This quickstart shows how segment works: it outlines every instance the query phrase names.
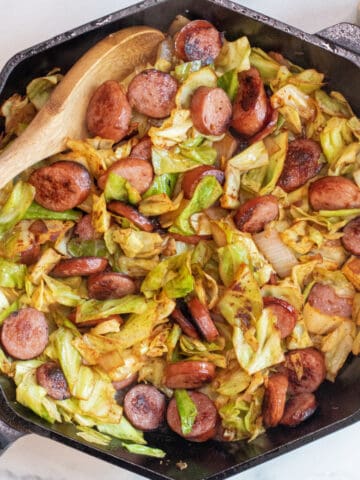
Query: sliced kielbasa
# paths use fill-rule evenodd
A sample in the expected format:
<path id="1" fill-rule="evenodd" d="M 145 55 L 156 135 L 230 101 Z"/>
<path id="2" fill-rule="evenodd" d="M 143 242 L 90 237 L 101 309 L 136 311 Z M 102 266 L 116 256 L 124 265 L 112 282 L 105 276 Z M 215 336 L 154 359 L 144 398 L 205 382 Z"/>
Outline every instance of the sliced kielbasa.
<path id="1" fill-rule="evenodd" d="M 147 161 L 151 161 L 152 155 L 152 143 L 150 137 L 145 136 L 147 137 L 142 138 L 138 144 L 133 147 L 131 151 L 129 156 L 130 158 L 134 157 L 140 159 L 146 160 Z"/>
<path id="2" fill-rule="evenodd" d="M 343 230 L 343 236 L 341 239 L 342 243 L 346 250 L 354 255 L 360 256 L 360 217 L 356 217 L 356 218 L 352 220 L 347 224 Z"/>
<path id="3" fill-rule="evenodd" d="M 132 279 L 126 275 L 115 272 L 101 272 L 89 276 L 87 281 L 88 293 L 89 297 L 99 300 L 103 300 L 120 298 L 126 295 L 134 293 L 136 289 L 136 285 Z"/>
<path id="4" fill-rule="evenodd" d="M 203 393 L 190 391 L 188 393 L 195 405 L 197 410 L 197 415 L 190 434 L 184 435 L 181 428 L 181 422 L 175 398 L 172 398 L 169 403 L 166 416 L 168 425 L 174 432 L 190 441 L 197 442 L 204 442 L 214 437 L 217 432 L 218 416 L 216 407 L 210 398 Z"/>
<path id="5" fill-rule="evenodd" d="M 267 118 L 268 112 L 268 101 L 262 80 L 257 69 L 252 67 L 248 70 L 238 73 L 239 87 L 233 106 L 233 111 L 231 125 L 238 133 L 247 137 L 251 137 L 257 134 L 263 128 Z"/>
<path id="6" fill-rule="evenodd" d="M 168 364 L 165 373 L 165 385 L 169 388 L 182 388 L 191 389 L 198 388 L 211 381 L 212 381 L 215 375 L 215 365 L 206 361 L 190 361 L 184 360 Z"/>
<path id="7" fill-rule="evenodd" d="M 20 253 L 20 257 L 19 262 L 26 265 L 31 265 L 37 262 L 41 254 L 41 249 L 40 244 L 39 244 L 35 242 L 28 248 Z"/>
<path id="8" fill-rule="evenodd" d="M 131 118 L 131 108 L 126 96 L 122 88 L 118 82 L 113 80 L 109 80 L 99 86 L 91 97 L 87 110 L 86 116 L 87 128 L 92 135 L 112 140 L 118 142 L 125 137 L 128 132 Z"/>
<path id="9" fill-rule="evenodd" d="M 180 326 L 182 331 L 188 336 L 192 338 L 199 339 L 199 336 L 194 326 L 189 319 L 187 319 L 180 309 L 176 308 L 175 308 L 171 315 L 171 318 Z"/>
<path id="10" fill-rule="evenodd" d="M 277 184 L 286 192 L 289 193 L 305 184 L 308 180 L 314 177 L 321 170 L 321 162 L 319 161 L 321 153 L 321 149 L 318 143 L 309 139 L 297 139 L 289 143 L 285 163 L 281 174 Z"/>
<path id="11" fill-rule="evenodd" d="M 122 390 L 128 387 L 134 383 L 135 383 L 138 377 L 138 373 L 132 373 L 127 377 L 122 380 L 117 381 L 113 381 L 112 384 L 116 391 L 121 390 Z"/>
<path id="12" fill-rule="evenodd" d="M 353 299 L 348 297 L 342 297 L 337 295 L 333 287 L 329 285 L 318 283 L 316 283 L 313 287 L 308 297 L 308 301 L 312 307 L 327 315 L 334 315 L 344 317 L 352 317 L 352 307 Z"/>
<path id="13" fill-rule="evenodd" d="M 200 166 L 186 172 L 183 177 L 181 186 L 184 193 L 184 198 L 191 199 L 197 186 L 201 179 L 208 175 L 213 176 L 217 179 L 219 183 L 224 183 L 224 172 L 217 168 L 204 165 Z"/>
<path id="14" fill-rule="evenodd" d="M 44 388 L 49 396 L 56 400 L 64 400 L 71 397 L 67 382 L 63 373 L 59 365 L 52 361 L 50 361 L 43 364 L 36 369 L 36 375 L 37 383 Z"/>
<path id="15" fill-rule="evenodd" d="M 154 69 L 149 69 L 141 72 L 133 78 L 128 88 L 128 98 L 131 106 L 139 112 L 152 118 L 163 118 L 169 116 L 172 110 L 175 106 L 175 98 L 178 88 L 178 84 L 174 77 L 164 72 Z"/>
<path id="16" fill-rule="evenodd" d="M 34 186 L 36 190 L 35 199 L 41 206 L 53 211 L 63 211 L 74 208 L 81 203 L 88 197 L 91 187 L 91 178 L 87 169 L 82 165 L 76 162 L 70 161 L 59 161 L 47 166 L 41 167 L 33 172 L 30 176 L 28 182 Z"/>
<path id="17" fill-rule="evenodd" d="M 135 225 L 142 230 L 149 232 L 153 231 L 155 227 L 153 222 L 145 216 L 138 212 L 138 210 L 131 206 L 119 201 L 112 201 L 106 206 L 110 211 L 125 218 L 129 220 Z"/>
<path id="18" fill-rule="evenodd" d="M 139 384 L 130 389 L 125 396 L 124 401 L 124 413 L 133 426 L 143 431 L 149 431 L 158 428 L 164 420 L 165 408 L 165 397 L 161 392 L 151 385 Z"/>
<path id="19" fill-rule="evenodd" d="M 30 360 L 40 355 L 45 349 L 47 345 L 49 337 L 48 326 L 46 319 L 43 313 L 33 308 L 24 308 L 10 314 L 4 321 L 1 330 L 1 341 L 2 345 L 8 354 L 13 357 L 20 360 Z"/>
<path id="20" fill-rule="evenodd" d="M 91 240 L 95 239 L 98 236 L 92 224 L 92 219 L 90 214 L 86 214 L 78 221 L 74 229 L 74 235 L 78 236 L 80 240 L 84 241 Z"/>
<path id="21" fill-rule="evenodd" d="M 107 259 L 99 257 L 83 257 L 79 258 L 74 258 L 61 260 L 53 269 L 50 274 L 55 277 L 64 278 L 74 276 L 87 276 L 101 272 L 106 268 L 108 263 Z"/>
<path id="22" fill-rule="evenodd" d="M 250 233 L 257 233 L 263 230 L 268 223 L 274 220 L 278 217 L 279 214 L 278 199 L 272 195 L 266 195 L 261 197 L 255 197 L 242 204 L 236 212 L 234 218 L 234 222 L 239 230 Z"/>
<path id="23" fill-rule="evenodd" d="M 195 92 L 192 98 L 190 106 L 191 116 L 194 126 L 199 132 L 205 135 L 212 135 L 216 136 L 221 135 L 226 132 L 232 113 L 232 106 L 229 98 L 223 89 L 200 86 Z"/>
<path id="24" fill-rule="evenodd" d="M 295 394 L 315 391 L 325 379 L 326 375 L 326 368 L 323 354 L 319 351 L 312 347 L 311 347 L 289 351 L 285 356 L 284 368 L 282 373 L 287 374 L 289 381 L 289 385 L 288 390 L 290 394 Z"/>
<path id="25" fill-rule="evenodd" d="M 302 422 L 309 418 L 315 411 L 317 407 L 316 399 L 313 393 L 305 392 L 292 397 L 287 401 L 284 414 L 280 422 L 280 424 L 285 426 L 294 427 L 298 425 Z"/>
<path id="26" fill-rule="evenodd" d="M 193 245 L 197 245 L 201 240 L 208 240 L 212 237 L 209 235 L 183 235 L 175 233 L 169 232 L 168 231 L 168 235 L 178 241 L 189 244 Z"/>
<path id="27" fill-rule="evenodd" d="M 192 317 L 194 321 L 204 338 L 209 342 L 213 341 L 220 335 L 216 327 L 214 322 L 211 317 L 209 311 L 207 307 L 201 303 L 199 299 L 194 296 L 187 304 Z"/>
<path id="28" fill-rule="evenodd" d="M 263 420 L 266 427 L 274 427 L 278 425 L 283 416 L 285 407 L 288 384 L 288 379 L 286 375 L 279 373 L 277 373 L 270 376 L 268 380 L 263 401 L 262 411 L 263 415 Z"/>
<path id="29" fill-rule="evenodd" d="M 106 183 L 108 177 L 111 172 L 117 174 L 125 179 L 141 194 L 145 192 L 150 187 L 153 180 L 153 169 L 151 163 L 144 160 L 133 157 L 129 157 L 125 159 L 117 161 L 102 175 L 98 179 L 98 186 L 104 191 Z"/>
<path id="30" fill-rule="evenodd" d="M 204 65 L 212 63 L 219 54 L 222 47 L 222 35 L 210 22 L 203 20 L 196 20 L 188 23 L 178 32 L 175 38 L 175 51 L 177 56 L 184 61 L 188 61 L 201 60 Z"/>
<path id="31" fill-rule="evenodd" d="M 317 211 L 322 210 L 334 210 L 358 208 L 360 207 L 360 191 L 356 184 L 347 178 L 339 176 L 327 176 L 313 182 L 309 187 L 309 201 L 312 208 Z"/>
<path id="32" fill-rule="evenodd" d="M 281 338 L 285 338 L 291 334 L 296 324 L 297 318 L 297 314 L 295 308 L 290 304 L 286 301 L 282 299 L 274 297 L 263 297 L 264 306 L 271 309 L 277 319 L 276 326 L 280 332 Z"/>
<path id="33" fill-rule="evenodd" d="M 248 140 L 250 144 L 252 144 L 262 140 L 269 135 L 274 131 L 275 131 L 277 125 L 279 114 L 277 109 L 273 109 L 269 104 L 269 109 L 267 117 L 264 124 L 265 125 L 262 130 L 261 130 L 255 135 Z"/>

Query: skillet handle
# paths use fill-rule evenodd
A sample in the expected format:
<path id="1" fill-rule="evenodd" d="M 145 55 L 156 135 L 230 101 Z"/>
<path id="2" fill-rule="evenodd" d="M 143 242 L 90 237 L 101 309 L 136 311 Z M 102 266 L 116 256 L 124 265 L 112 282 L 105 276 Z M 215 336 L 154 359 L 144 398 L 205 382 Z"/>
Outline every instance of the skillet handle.
<path id="1" fill-rule="evenodd" d="M 360 55 L 360 26 L 350 23 L 343 22 L 329 27 L 319 31 L 316 35 L 337 45 L 353 52 Z"/>
<path id="2" fill-rule="evenodd" d="M 2 391 L 0 391 L 0 455 L 15 441 L 19 438 L 30 432 L 26 429 L 25 425 L 26 424 L 22 425 L 21 420 L 9 407 L 6 402 L 4 395 Z"/>

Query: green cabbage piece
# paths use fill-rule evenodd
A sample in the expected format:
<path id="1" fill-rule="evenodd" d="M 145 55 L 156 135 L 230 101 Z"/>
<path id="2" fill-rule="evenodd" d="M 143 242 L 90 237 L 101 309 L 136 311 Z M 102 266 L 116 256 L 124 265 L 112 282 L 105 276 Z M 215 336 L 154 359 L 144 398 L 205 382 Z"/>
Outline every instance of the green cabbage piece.
<path id="1" fill-rule="evenodd" d="M 187 135 L 190 128 L 193 126 L 189 109 L 174 109 L 172 112 L 170 117 L 163 121 L 160 127 L 151 127 L 148 132 L 150 138 L 154 149 L 167 149 L 187 139 Z M 153 162 L 154 164 L 154 152 L 152 149 Z M 165 171 L 160 173 L 166 173 Z"/>
<path id="2" fill-rule="evenodd" d="M 78 305 L 82 302 L 82 298 L 77 291 L 65 283 L 61 281 L 44 274 L 42 278 L 49 289 L 53 300 L 58 303 L 70 307 L 74 307 Z"/>
<path id="3" fill-rule="evenodd" d="M 16 300 L 8 306 L 1 310 L 0 315 L 0 326 L 3 322 L 10 314 L 19 309 L 19 302 L 20 301 Z"/>
<path id="4" fill-rule="evenodd" d="M 332 164 L 329 169 L 328 174 L 337 176 L 341 175 L 345 175 L 351 173 L 355 173 L 354 178 L 357 182 L 356 175 L 354 170 L 359 168 L 360 164 L 360 142 L 354 142 L 344 147 L 340 155 Z"/>
<path id="5" fill-rule="evenodd" d="M 145 445 L 134 444 L 130 444 L 123 442 L 122 441 L 122 446 L 130 452 L 139 455 L 144 455 L 153 457 L 158 458 L 163 458 L 167 455 L 166 454 L 163 450 Z"/>
<path id="6" fill-rule="evenodd" d="M 200 212 L 214 204 L 220 197 L 223 191 L 221 186 L 214 176 L 205 176 L 199 182 L 189 203 L 175 220 L 173 225 L 169 229 L 170 232 L 186 235 L 193 235 L 195 232 L 190 223 L 190 217 L 195 213 Z"/>
<path id="7" fill-rule="evenodd" d="M 319 89 L 324 85 L 323 81 L 324 77 L 324 74 L 319 72 L 314 69 L 307 69 L 300 72 L 289 77 L 287 81 L 289 83 L 296 86 L 298 88 L 303 92 L 307 94 L 310 94 L 316 91 L 320 91 Z"/>
<path id="8" fill-rule="evenodd" d="M 97 431 L 92 428 L 84 426 L 79 426 L 78 425 L 77 430 L 79 430 L 76 435 L 88 442 L 91 443 L 98 445 L 105 446 L 109 446 L 112 440 L 110 436 L 101 433 Z"/>
<path id="9" fill-rule="evenodd" d="M 216 150 L 207 146 L 198 146 L 200 147 L 191 148 L 181 147 L 183 148 L 176 147 L 175 149 L 167 150 L 154 147 L 152 149 L 152 161 L 155 173 L 158 175 L 178 173 L 187 171 L 195 168 L 201 165 L 213 165 L 217 155 Z"/>
<path id="10" fill-rule="evenodd" d="M 331 117 L 327 122 L 324 128 L 320 134 L 320 142 L 324 153 L 329 164 L 332 165 L 338 158 L 341 154 L 344 148 L 353 141 L 352 133 L 350 128 L 347 123 L 347 120 L 343 118 Z"/>
<path id="11" fill-rule="evenodd" d="M 80 211 L 72 210 L 68 210 L 61 212 L 52 211 L 45 208 L 33 201 L 28 207 L 25 214 L 23 218 L 29 220 L 34 220 L 38 219 L 47 220 L 61 220 L 65 221 L 67 220 L 74 221 L 78 221 L 82 217 L 82 213 Z"/>
<path id="12" fill-rule="evenodd" d="M 106 247 L 104 240 L 100 239 L 90 240 L 79 240 L 73 237 L 67 244 L 67 250 L 70 255 L 74 257 L 92 256 L 101 257 L 108 257 L 109 253 Z"/>
<path id="13" fill-rule="evenodd" d="M 118 439 L 136 443 L 137 444 L 144 445 L 147 443 L 144 437 L 143 432 L 139 430 L 132 426 L 130 422 L 123 416 L 118 424 L 100 424 L 95 427 L 100 431 L 100 432 L 111 436 Z"/>
<path id="14" fill-rule="evenodd" d="M 149 189 L 143 194 L 142 198 L 145 199 L 150 196 L 157 195 L 163 193 L 170 197 L 171 197 L 178 177 L 175 173 L 166 173 L 161 175 L 156 175 Z"/>
<path id="15" fill-rule="evenodd" d="M 218 375 L 216 381 L 216 392 L 222 395 L 229 396 L 233 396 L 237 395 L 246 390 L 249 385 L 251 381 L 251 376 L 243 370 L 238 367 L 232 371 L 226 371 Z"/>
<path id="16" fill-rule="evenodd" d="M 47 75 L 43 77 L 39 77 L 34 79 L 27 85 L 26 89 L 26 93 L 28 98 L 38 111 L 45 105 L 45 104 L 49 98 L 51 93 L 55 87 L 62 79 L 62 75 L 58 73 L 60 69 L 54 69 Z"/>
<path id="17" fill-rule="evenodd" d="M 174 73 L 174 77 L 181 83 L 183 83 L 188 77 L 190 73 L 198 71 L 202 66 L 202 61 L 200 60 L 194 60 L 196 61 L 187 62 L 180 64 L 175 67 Z"/>
<path id="18" fill-rule="evenodd" d="M 119 244 L 125 255 L 130 258 L 149 258 L 161 253 L 163 247 L 162 245 L 163 241 L 161 236 L 157 233 L 154 233 L 142 231 L 137 231 L 130 228 L 126 229 L 121 229 L 119 228 L 113 232 L 112 239 Z"/>
<path id="19" fill-rule="evenodd" d="M 351 108 L 345 98 L 337 92 L 331 92 L 329 96 L 325 91 L 321 90 L 317 90 L 315 93 L 315 99 L 322 112 L 326 113 L 327 115 L 339 117 L 344 118 L 350 118 L 353 114 Z"/>
<path id="20" fill-rule="evenodd" d="M 141 290 L 147 298 L 154 296 L 162 288 L 169 298 L 180 298 L 185 296 L 194 289 L 194 279 L 192 275 L 190 263 L 191 259 L 191 252 L 186 252 L 178 255 L 169 257 L 159 262 L 155 268 L 147 274 L 141 286 Z"/>
<path id="21" fill-rule="evenodd" d="M 198 413 L 197 408 L 195 404 L 188 393 L 186 389 L 177 389 L 174 391 L 174 395 L 176 402 L 176 404 L 180 419 L 182 433 L 185 435 L 191 434 L 192 429 L 196 419 Z"/>
<path id="22" fill-rule="evenodd" d="M 232 42 L 225 41 L 219 54 L 215 61 L 215 66 L 218 73 L 224 73 L 230 70 L 234 70 L 238 72 L 249 69 L 250 67 L 250 58 L 251 48 L 247 37 L 243 36 Z"/>
<path id="23" fill-rule="evenodd" d="M 25 278 L 27 271 L 26 265 L 22 264 L 18 264 L 7 260 L 0 257 L 0 287 L 23 289 L 25 282 Z"/>
<path id="24" fill-rule="evenodd" d="M 122 414 L 122 408 L 117 403 L 115 397 L 115 390 L 109 378 L 105 375 L 101 376 L 97 373 L 94 382 L 92 393 L 87 399 L 80 399 L 79 402 L 80 414 L 91 417 L 96 421 L 107 423 L 115 423 L 121 420 L 120 419 Z"/>
<path id="25" fill-rule="evenodd" d="M 31 204 L 35 195 L 35 188 L 31 185 L 23 181 L 19 181 L 15 185 L 5 203 L 0 210 L 0 239 L 4 234 L 10 230 L 21 220 L 25 217 L 26 212 Z"/>
<path id="26" fill-rule="evenodd" d="M 251 261 L 249 257 L 249 252 L 243 242 L 238 242 L 233 244 L 227 245 L 218 249 L 219 263 L 219 272 L 223 283 L 227 288 L 232 284 L 241 265 L 244 264 L 250 265 Z"/>
<path id="27" fill-rule="evenodd" d="M 265 176 L 262 185 L 262 187 L 259 193 L 261 195 L 265 195 L 269 194 L 273 191 L 282 172 L 286 157 L 288 144 L 288 136 L 287 131 L 279 134 L 271 139 L 275 144 L 277 148 L 271 153 L 269 153 L 269 163 L 267 167 Z"/>
<path id="28" fill-rule="evenodd" d="M 276 79 L 280 66 L 281 65 L 268 55 L 260 48 L 251 48 L 250 59 L 250 64 L 258 70 L 264 82 L 268 84 L 272 81 Z"/>
<path id="29" fill-rule="evenodd" d="M 261 421 L 263 390 L 264 389 L 258 388 L 250 401 L 246 400 L 241 396 L 230 399 L 226 404 L 219 409 L 219 413 L 221 417 L 224 429 L 230 432 L 233 440 L 241 440 L 249 437 L 254 438 L 263 431 Z"/>
<path id="30" fill-rule="evenodd" d="M 127 295 L 119 299 L 101 301 L 97 300 L 89 300 L 85 301 L 78 306 L 76 313 L 76 323 L 79 324 L 100 318 L 105 318 L 111 315 L 133 313 L 141 314 L 145 312 L 147 308 L 147 303 L 145 297 L 138 295 Z"/>
<path id="31" fill-rule="evenodd" d="M 269 161 L 269 157 L 263 141 L 260 141 L 253 144 L 229 160 L 226 165 L 225 172 L 224 194 L 221 199 L 221 204 L 223 208 L 235 208 L 240 205 L 239 198 L 238 200 L 240 190 L 241 180 L 241 174 L 250 170 L 268 165 Z"/>
<path id="32" fill-rule="evenodd" d="M 217 85 L 219 87 L 223 89 L 227 94 L 232 102 L 233 102 L 236 96 L 238 90 L 239 84 L 238 77 L 236 69 L 232 69 L 223 74 L 222 76 L 218 78 Z"/>
<path id="33" fill-rule="evenodd" d="M 131 204 L 137 204 L 141 200 L 141 196 L 137 190 L 124 178 L 117 174 L 110 172 L 105 185 L 104 193 L 106 201 L 108 202 L 112 200 L 118 200 L 123 202 L 127 202 Z"/>
<path id="34" fill-rule="evenodd" d="M 179 342 L 180 349 L 178 353 L 184 356 L 188 357 L 189 360 L 203 360 L 211 362 L 218 367 L 222 368 L 226 368 L 227 364 L 227 361 L 225 357 L 225 353 L 218 353 L 224 350 L 225 342 L 223 337 L 219 337 L 214 341 L 210 343 L 189 337 L 185 335 L 181 335 Z"/>
<path id="35" fill-rule="evenodd" d="M 184 157 L 192 160 L 201 164 L 210 165 L 214 164 L 217 157 L 217 151 L 213 148 L 208 145 L 203 143 L 203 137 L 199 136 L 193 139 L 183 142 L 179 145 L 180 152 Z"/>

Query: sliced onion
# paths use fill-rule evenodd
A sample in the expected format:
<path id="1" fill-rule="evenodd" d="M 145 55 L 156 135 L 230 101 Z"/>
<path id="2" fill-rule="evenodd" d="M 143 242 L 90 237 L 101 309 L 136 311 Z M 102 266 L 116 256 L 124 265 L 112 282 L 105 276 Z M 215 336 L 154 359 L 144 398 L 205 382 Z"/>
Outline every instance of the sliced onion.
<path id="1" fill-rule="evenodd" d="M 273 267 L 277 274 L 282 278 L 290 275 L 293 267 L 298 264 L 297 259 L 291 250 L 284 244 L 276 230 L 272 230 L 259 233 L 252 236 L 257 246 Z"/>

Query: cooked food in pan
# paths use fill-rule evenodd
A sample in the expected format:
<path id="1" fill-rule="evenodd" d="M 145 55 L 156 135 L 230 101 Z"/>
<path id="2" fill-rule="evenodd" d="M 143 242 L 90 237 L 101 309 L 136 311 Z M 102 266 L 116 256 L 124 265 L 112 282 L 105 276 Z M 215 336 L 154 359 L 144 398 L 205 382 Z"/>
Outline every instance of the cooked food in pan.
<path id="1" fill-rule="evenodd" d="M 265 52 L 250 45 L 246 36 L 230 42 L 209 21 L 177 17 L 159 48 L 155 64 L 140 66 L 126 79 L 110 78 L 92 93 L 85 120 L 90 138 L 68 139 L 67 150 L 28 169 L 0 192 L 0 268 L 1 372 L 15 379 L 17 400 L 49 422 L 74 422 L 85 440 L 107 445 L 115 436 L 129 451 L 163 457 L 163 451 L 146 445 L 143 433 L 168 425 L 177 435 L 194 442 L 252 440 L 269 428 L 296 426 L 317 412 L 316 391 L 325 380 L 333 382 L 349 355 L 360 352 L 360 154 L 360 122 L 340 92 L 327 92 L 323 73 L 295 65 L 278 52 Z M 16 93 L 3 104 L 1 111 L 6 121 L 0 149 L 20 135 L 62 78 L 55 70 L 31 82 L 25 96 Z"/>

